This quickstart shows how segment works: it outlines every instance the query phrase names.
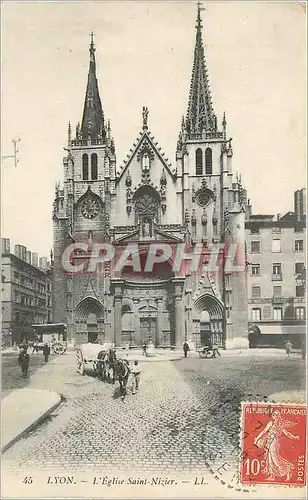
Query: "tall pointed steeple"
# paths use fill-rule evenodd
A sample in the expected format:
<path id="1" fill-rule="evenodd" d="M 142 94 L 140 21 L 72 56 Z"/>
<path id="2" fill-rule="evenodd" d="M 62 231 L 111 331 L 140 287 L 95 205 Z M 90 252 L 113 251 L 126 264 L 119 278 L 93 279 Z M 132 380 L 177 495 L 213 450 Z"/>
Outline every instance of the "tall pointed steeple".
<path id="1" fill-rule="evenodd" d="M 213 107 L 212 102 L 204 53 L 204 48 L 202 38 L 202 31 L 201 8 L 200 3 L 198 3 L 198 7 L 196 27 L 196 39 L 194 53 L 194 58 L 187 114 L 186 119 L 186 127 L 189 137 L 193 138 L 194 134 L 200 134 L 204 131 L 217 131 L 217 119 Z"/>
<path id="2" fill-rule="evenodd" d="M 87 87 L 85 99 L 81 129 L 81 136 L 83 140 L 94 139 L 104 139 L 106 135 L 104 124 L 104 115 L 101 102 L 96 74 L 95 48 L 93 40 L 93 31 L 91 34 L 91 41 L 89 50 L 90 54 L 90 58 L 89 67 Z"/>

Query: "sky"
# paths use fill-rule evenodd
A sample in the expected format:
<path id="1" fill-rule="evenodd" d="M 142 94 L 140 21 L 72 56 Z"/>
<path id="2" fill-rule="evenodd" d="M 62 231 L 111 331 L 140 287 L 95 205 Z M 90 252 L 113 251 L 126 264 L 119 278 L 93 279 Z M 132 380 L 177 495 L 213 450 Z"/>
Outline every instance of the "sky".
<path id="1" fill-rule="evenodd" d="M 110 119 L 116 146 L 117 166 L 120 167 L 142 127 L 142 106 L 149 107 L 149 127 L 171 162 L 175 164 L 175 151 L 182 115 L 186 113 L 192 67 L 195 36 L 196 2 L 117 1 L 109 2 L 6 2 L 2 4 L 2 121 L 1 156 L 11 155 L 13 151 L 12 139 L 20 137 L 18 168 L 10 158 L 2 161 L 2 190 L 1 235 L 42 255 L 49 255 L 52 244 L 52 206 L 55 182 L 63 179 L 62 161 L 67 143 L 67 127 L 70 120 L 73 127 L 81 120 L 88 73 L 90 32 L 95 34 L 97 73 L 105 116 Z M 293 209 L 293 192 L 306 185 L 305 17 L 304 6 L 298 2 L 225 2 L 203 2 L 203 38 L 214 108 L 220 123 L 225 110 L 227 118 L 228 135 L 233 138 L 233 169 L 241 174 L 255 213 L 283 213 Z"/>

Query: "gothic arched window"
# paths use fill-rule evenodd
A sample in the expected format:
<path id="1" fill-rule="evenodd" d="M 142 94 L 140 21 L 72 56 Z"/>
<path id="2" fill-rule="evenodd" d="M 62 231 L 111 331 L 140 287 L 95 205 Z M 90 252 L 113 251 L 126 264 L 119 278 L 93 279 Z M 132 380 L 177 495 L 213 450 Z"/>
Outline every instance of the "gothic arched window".
<path id="1" fill-rule="evenodd" d="M 138 197 L 135 203 L 135 211 L 137 222 L 145 221 L 150 220 L 154 222 L 158 220 L 158 200 L 153 196 L 149 193 L 145 193 Z"/>
<path id="2" fill-rule="evenodd" d="M 91 156 L 91 180 L 97 180 L 98 176 L 98 162 L 97 155 L 96 153 L 92 153 Z"/>
<path id="3" fill-rule="evenodd" d="M 196 169 L 196 175 L 202 175 L 203 173 L 203 166 L 202 151 L 199 147 L 196 151 L 195 155 Z"/>
<path id="4" fill-rule="evenodd" d="M 88 154 L 84 153 L 82 157 L 82 176 L 83 180 L 88 180 L 89 175 L 88 168 Z"/>
<path id="5" fill-rule="evenodd" d="M 212 173 L 212 150 L 211 148 L 207 148 L 205 152 L 205 170 L 206 175 L 211 175 Z"/>

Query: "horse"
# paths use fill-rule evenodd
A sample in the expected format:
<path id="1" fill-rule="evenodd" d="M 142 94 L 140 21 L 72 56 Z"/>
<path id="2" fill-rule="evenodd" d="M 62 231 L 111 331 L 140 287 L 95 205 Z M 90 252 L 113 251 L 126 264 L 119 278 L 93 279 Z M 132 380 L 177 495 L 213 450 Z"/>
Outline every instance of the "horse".
<path id="1" fill-rule="evenodd" d="M 108 349 L 105 353 L 104 359 L 105 375 L 108 379 L 110 382 L 112 379 L 112 383 L 115 383 L 115 363 L 117 359 L 116 357 L 116 353 L 115 349 Z M 112 378 L 111 375 L 111 370 L 112 372 Z"/>
<path id="2" fill-rule="evenodd" d="M 96 363 L 96 370 L 99 377 L 104 380 L 108 379 L 110 381 L 111 379 L 113 384 L 115 381 L 115 371 L 114 366 L 116 359 L 116 353 L 114 349 L 108 349 L 101 351 L 98 355 L 98 363 Z M 112 372 L 112 378 L 111 375 L 111 370 Z"/>
<path id="3" fill-rule="evenodd" d="M 119 381 L 120 386 L 120 390 L 121 398 L 123 401 L 127 393 L 127 385 L 130 372 L 129 363 L 127 360 L 123 359 L 117 359 L 114 364 L 114 371 L 115 379 Z"/>

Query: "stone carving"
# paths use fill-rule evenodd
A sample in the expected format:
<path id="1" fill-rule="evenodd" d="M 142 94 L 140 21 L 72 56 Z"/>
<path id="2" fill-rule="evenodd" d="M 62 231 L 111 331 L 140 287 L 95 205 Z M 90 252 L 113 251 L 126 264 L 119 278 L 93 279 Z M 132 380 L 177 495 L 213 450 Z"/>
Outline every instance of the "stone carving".
<path id="1" fill-rule="evenodd" d="M 130 171 L 127 172 L 126 180 L 125 182 L 127 187 L 131 187 L 132 183 L 131 174 L 130 176 Z"/>
<path id="2" fill-rule="evenodd" d="M 201 223 L 203 226 L 207 225 L 207 215 L 205 209 L 203 209 L 203 213 L 201 219 Z"/>
<path id="3" fill-rule="evenodd" d="M 186 208 L 185 213 L 185 224 L 188 225 L 189 223 L 190 218 L 189 217 L 189 213 L 188 208 Z"/>
<path id="4" fill-rule="evenodd" d="M 197 210 L 193 209 L 191 217 L 191 222 L 192 226 L 196 226 L 196 211 Z"/>
<path id="5" fill-rule="evenodd" d="M 147 128 L 148 126 L 148 118 L 149 112 L 147 107 L 143 106 L 142 114 L 143 120 L 143 128 Z"/>
<path id="6" fill-rule="evenodd" d="M 194 182 L 192 185 L 192 202 L 195 202 L 195 198 L 196 192 Z"/>

